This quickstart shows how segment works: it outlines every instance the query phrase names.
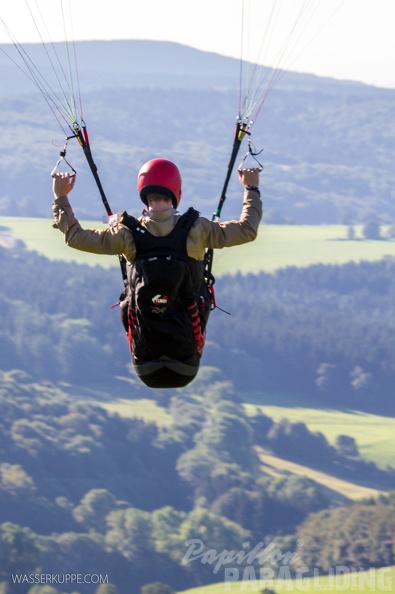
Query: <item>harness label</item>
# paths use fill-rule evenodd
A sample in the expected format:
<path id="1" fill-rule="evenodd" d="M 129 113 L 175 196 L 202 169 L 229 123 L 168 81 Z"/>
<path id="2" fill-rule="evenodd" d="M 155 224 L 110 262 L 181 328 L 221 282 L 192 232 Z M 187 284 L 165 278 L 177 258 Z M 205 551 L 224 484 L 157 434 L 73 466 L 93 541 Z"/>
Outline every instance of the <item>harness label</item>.
<path id="1" fill-rule="evenodd" d="M 167 304 L 168 300 L 168 296 L 159 294 L 152 298 L 152 302 L 155 304 Z"/>

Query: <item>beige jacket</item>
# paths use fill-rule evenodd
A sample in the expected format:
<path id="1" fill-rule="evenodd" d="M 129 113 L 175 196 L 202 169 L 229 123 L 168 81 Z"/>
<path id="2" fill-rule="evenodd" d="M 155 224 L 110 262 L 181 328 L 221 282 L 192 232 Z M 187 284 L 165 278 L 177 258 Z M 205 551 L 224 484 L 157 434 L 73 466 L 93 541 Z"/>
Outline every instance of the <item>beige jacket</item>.
<path id="1" fill-rule="evenodd" d="M 190 231 L 187 240 L 187 251 L 189 256 L 197 260 L 203 260 L 206 247 L 215 249 L 234 246 L 253 241 L 256 237 L 262 214 L 262 203 L 258 192 L 254 190 L 246 190 L 244 194 L 243 205 L 240 219 L 224 222 L 212 221 L 203 217 L 199 217 Z M 66 195 L 55 199 L 52 206 L 54 217 L 54 227 L 62 232 L 67 245 L 76 249 L 98 254 L 117 255 L 123 254 L 130 263 L 135 259 L 136 250 L 132 234 L 128 228 L 118 223 L 104 230 L 96 229 L 83 229 L 74 214 Z M 140 223 L 154 236 L 164 236 L 170 233 L 181 215 L 174 209 L 170 209 L 164 212 L 155 212 L 147 211 L 139 219 Z"/>

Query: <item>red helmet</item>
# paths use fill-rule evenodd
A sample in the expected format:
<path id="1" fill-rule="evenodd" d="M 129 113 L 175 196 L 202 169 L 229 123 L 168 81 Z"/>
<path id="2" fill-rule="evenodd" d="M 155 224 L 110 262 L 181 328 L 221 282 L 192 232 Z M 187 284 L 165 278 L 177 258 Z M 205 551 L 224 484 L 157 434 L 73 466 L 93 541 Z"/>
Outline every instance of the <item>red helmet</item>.
<path id="1" fill-rule="evenodd" d="M 160 193 L 171 197 L 174 208 L 177 208 L 181 198 L 181 191 L 182 183 L 180 171 L 174 163 L 166 159 L 158 158 L 149 161 L 142 166 L 139 172 L 137 182 L 137 187 L 142 201 L 147 205 L 146 195 L 149 193 Z"/>

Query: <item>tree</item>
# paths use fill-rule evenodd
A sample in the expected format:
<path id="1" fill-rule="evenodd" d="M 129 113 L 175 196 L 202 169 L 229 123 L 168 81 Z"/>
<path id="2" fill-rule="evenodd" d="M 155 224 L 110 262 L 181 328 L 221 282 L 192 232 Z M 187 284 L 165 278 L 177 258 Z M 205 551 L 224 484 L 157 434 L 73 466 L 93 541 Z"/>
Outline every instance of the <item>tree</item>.
<path id="1" fill-rule="evenodd" d="M 353 369 L 350 374 L 351 380 L 351 385 L 353 389 L 357 391 L 362 390 L 368 385 L 371 380 L 371 373 L 365 372 L 361 366 L 357 365 Z"/>
<path id="2" fill-rule="evenodd" d="M 296 537 L 303 540 L 304 546 L 300 549 L 301 565 L 327 570 L 338 565 L 363 568 L 392 566 L 395 562 L 393 544 L 395 533 L 395 519 L 393 506 L 380 504 L 374 505 L 354 504 L 349 506 L 326 510 L 313 514 L 298 528 Z"/>
<path id="3" fill-rule="evenodd" d="M 340 454 L 344 456 L 351 457 L 359 457 L 359 452 L 358 447 L 356 441 L 353 437 L 346 435 L 338 435 L 336 438 L 335 445 Z"/>
<path id="4" fill-rule="evenodd" d="M 0 525 L 0 557 L 1 561 L 0 572 L 0 580 L 9 581 L 12 574 L 27 574 L 34 573 L 37 569 L 40 554 L 40 550 L 36 536 L 30 529 L 7 522 Z"/>
<path id="5" fill-rule="evenodd" d="M 347 228 L 347 236 L 349 240 L 354 240 L 355 238 L 355 230 L 353 226 L 353 225 L 349 224 Z"/>
<path id="6" fill-rule="evenodd" d="M 166 584 L 164 584 L 160 582 L 152 582 L 154 583 L 147 584 L 141 587 L 141 594 L 174 594 L 174 591 L 172 587 Z"/>
<path id="7" fill-rule="evenodd" d="M 262 533 L 266 531 L 267 520 L 271 517 L 269 512 L 266 508 L 266 501 L 268 498 L 264 489 L 250 491 L 244 488 L 232 488 L 216 499 L 210 508 L 212 512 L 219 516 L 225 517 L 237 523 L 254 534 L 258 534 L 259 539 Z"/>
<path id="8" fill-rule="evenodd" d="M 182 523 L 186 518 L 186 512 L 180 512 L 170 506 L 163 507 L 152 512 L 151 518 L 153 529 L 152 534 L 155 544 L 155 550 L 159 552 L 164 552 L 177 560 L 179 556 L 178 544 L 180 527 Z"/>
<path id="9" fill-rule="evenodd" d="M 208 580 L 212 581 L 215 561 L 209 560 L 206 562 L 199 558 L 195 558 L 191 553 L 195 548 L 195 546 L 202 547 L 204 551 L 215 550 L 218 554 L 226 550 L 238 551 L 243 550 L 243 543 L 248 542 L 251 537 L 251 533 L 243 528 L 238 524 L 223 517 L 218 516 L 202 508 L 199 508 L 189 513 L 187 517 L 180 527 L 179 541 L 181 556 L 184 554 L 182 562 L 187 572 L 201 580 L 203 576 Z"/>
<path id="10" fill-rule="evenodd" d="M 30 588 L 28 594 L 60 594 L 59 591 L 51 586 L 32 586 L 34 587 Z"/>
<path id="11" fill-rule="evenodd" d="M 193 449 L 186 452 L 180 456 L 177 465 L 178 474 L 194 488 L 194 500 L 196 505 L 201 505 L 212 502 L 219 496 L 224 493 L 229 489 L 233 487 L 253 485 L 255 480 L 253 475 L 245 471 L 238 465 L 223 461 L 217 457 L 218 452 L 214 449 L 207 448 L 202 440 Z"/>
<path id="12" fill-rule="evenodd" d="M 154 550 L 154 545 L 152 537 L 152 523 L 149 513 L 133 508 L 129 508 L 124 510 L 114 511 L 110 513 L 107 519 L 109 528 L 105 538 L 107 546 L 117 551 L 129 560 L 133 559 L 135 561 L 139 559 L 148 558 Z"/>
<path id="13" fill-rule="evenodd" d="M 377 240 L 381 239 L 381 233 L 380 226 L 379 222 L 375 219 L 370 219 L 364 224 L 363 229 L 363 238 L 373 240 Z"/>
<path id="14" fill-rule="evenodd" d="M 95 594 L 118 594 L 118 590 L 116 586 L 113 584 L 101 584 L 97 589 Z"/>
<path id="15" fill-rule="evenodd" d="M 267 439 L 267 435 L 272 426 L 273 426 L 274 422 L 271 418 L 261 412 L 257 412 L 259 413 L 255 415 L 250 419 L 250 426 L 252 427 L 254 438 L 254 442 L 259 445 L 266 445 Z"/>
<path id="16" fill-rule="evenodd" d="M 316 372 L 316 378 L 315 383 L 317 387 L 320 391 L 328 393 L 334 390 L 336 386 L 336 365 L 328 363 L 321 363 L 318 368 Z"/>
<path id="17" fill-rule="evenodd" d="M 77 522 L 90 529 L 105 533 L 106 528 L 106 517 L 116 506 L 116 501 L 114 495 L 105 489 L 91 489 L 83 498 L 80 504 L 73 511 L 73 515 Z"/>
<path id="18" fill-rule="evenodd" d="M 16 464 L 4 463 L 0 465 L 0 489 L 14 494 L 16 493 L 28 496 L 35 494 L 36 489 L 33 479 L 29 476 L 21 466 Z"/>
<path id="19" fill-rule="evenodd" d="M 283 418 L 273 425 L 268 434 L 268 442 L 271 449 L 278 454 L 290 457 L 293 459 L 308 460 L 318 462 L 332 458 L 335 453 L 334 448 L 329 445 L 324 435 L 321 432 L 311 433 L 303 422 L 291 423 L 287 418 Z"/>
<path id="20" fill-rule="evenodd" d="M 387 229 L 386 234 L 385 234 L 388 239 L 394 239 L 395 237 L 395 224 L 391 224 Z"/>
<path id="21" fill-rule="evenodd" d="M 201 431 L 196 437 L 196 443 L 203 442 L 208 448 L 214 456 L 224 462 L 234 463 L 239 464 L 243 469 L 252 471 L 257 469 L 260 464 L 253 448 L 253 433 L 250 425 L 242 407 L 228 400 L 223 400 L 213 405 L 209 410 L 204 424 Z"/>
<path id="22" fill-rule="evenodd" d="M 201 539 L 207 549 L 215 549 L 219 551 L 223 549 L 224 545 L 230 549 L 237 550 L 242 546 L 243 542 L 247 541 L 251 533 L 244 529 L 237 523 L 212 513 L 202 508 L 191 511 L 180 527 L 180 541 L 185 547 L 185 541 L 192 539 Z"/>

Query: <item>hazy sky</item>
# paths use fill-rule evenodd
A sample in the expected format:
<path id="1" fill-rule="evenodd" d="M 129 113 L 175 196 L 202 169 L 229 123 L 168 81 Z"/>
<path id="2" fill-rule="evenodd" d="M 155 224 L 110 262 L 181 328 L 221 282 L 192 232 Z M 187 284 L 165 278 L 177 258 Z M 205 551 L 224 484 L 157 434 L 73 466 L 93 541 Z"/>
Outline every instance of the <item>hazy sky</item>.
<path id="1" fill-rule="evenodd" d="M 241 31 L 244 30 L 244 39 L 248 38 L 254 48 L 254 41 L 265 39 L 277 53 L 291 30 L 296 8 L 311 5 L 307 16 L 311 16 L 311 22 L 302 29 L 297 48 L 290 53 L 290 62 L 285 64 L 288 69 L 343 79 L 356 80 L 379 86 L 395 88 L 395 0 L 276 0 L 280 10 L 277 21 L 269 20 L 270 8 L 276 4 L 275 0 L 244 0 L 244 29 L 242 25 L 242 0 L 102 0 L 11 0 L 0 8 L 0 16 L 21 43 L 40 41 L 28 7 L 34 12 L 41 33 L 47 38 L 44 26 L 37 11 L 38 6 L 53 42 L 65 38 L 63 22 L 66 22 L 67 39 L 85 40 L 96 39 L 148 39 L 174 41 L 200 49 L 240 58 Z M 0 43 L 10 43 L 9 36 L 0 23 Z M 257 54 L 251 51 L 248 58 L 255 62 Z M 270 23 L 269 30 L 264 29 Z"/>

